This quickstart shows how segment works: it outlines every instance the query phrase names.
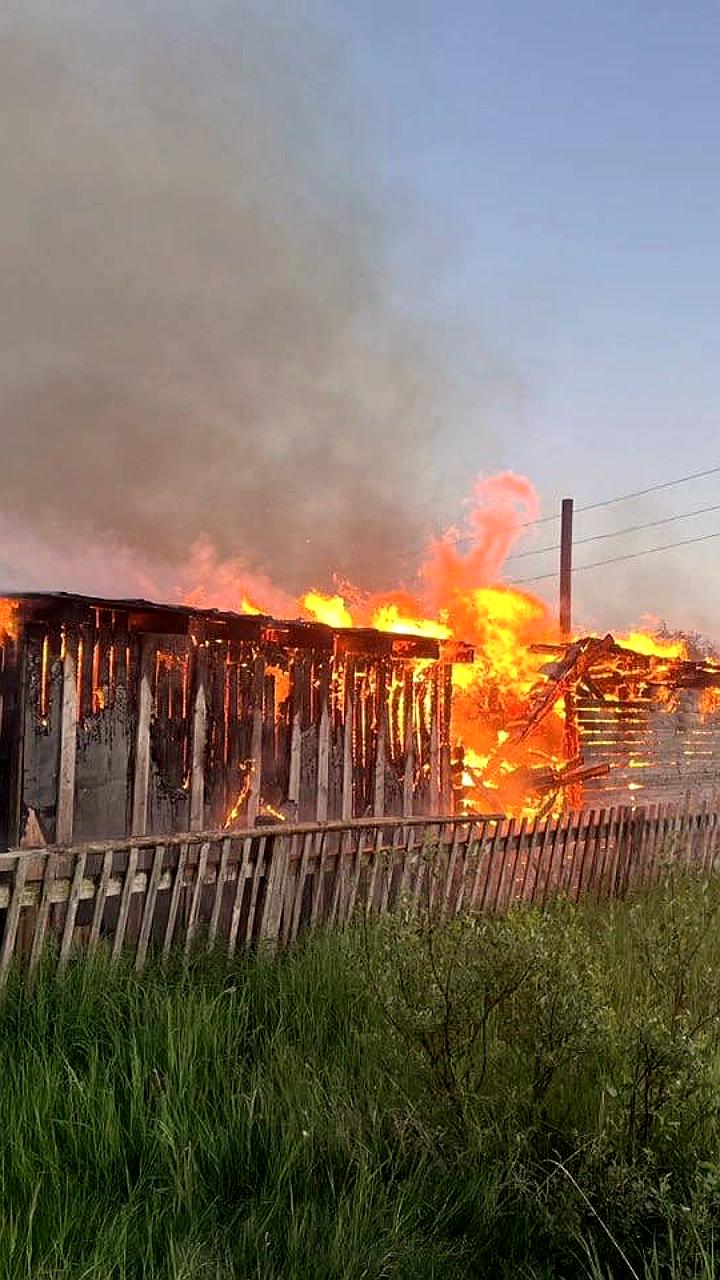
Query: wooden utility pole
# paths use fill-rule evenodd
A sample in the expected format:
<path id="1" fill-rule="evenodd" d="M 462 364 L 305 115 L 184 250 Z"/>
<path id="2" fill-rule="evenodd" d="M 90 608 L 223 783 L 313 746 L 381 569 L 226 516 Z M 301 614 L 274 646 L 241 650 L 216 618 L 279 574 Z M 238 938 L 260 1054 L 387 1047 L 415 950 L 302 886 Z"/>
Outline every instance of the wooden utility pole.
<path id="1" fill-rule="evenodd" d="M 563 498 L 562 503 L 561 527 L 560 582 L 560 628 L 563 639 L 570 639 L 572 623 L 571 619 L 572 581 L 572 540 L 573 518 L 573 498 Z"/>

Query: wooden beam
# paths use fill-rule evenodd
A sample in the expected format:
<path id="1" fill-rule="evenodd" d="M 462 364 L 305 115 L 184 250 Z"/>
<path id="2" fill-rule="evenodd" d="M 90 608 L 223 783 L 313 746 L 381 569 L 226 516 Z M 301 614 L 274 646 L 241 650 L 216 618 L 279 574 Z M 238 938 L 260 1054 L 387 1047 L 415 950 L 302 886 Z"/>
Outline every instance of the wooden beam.
<path id="1" fill-rule="evenodd" d="M 452 666 L 448 664 L 442 664 L 439 691 L 440 699 L 440 800 L 442 812 L 449 815 L 452 811 L 451 743 L 452 678 Z"/>
<path id="2" fill-rule="evenodd" d="M 441 703 L 439 686 L 440 668 L 437 664 L 433 670 L 432 676 L 431 697 L 430 754 L 430 812 L 434 815 L 438 813 L 440 804 L 441 770 L 440 748 L 441 728 L 440 719 Z"/>
<path id="3" fill-rule="evenodd" d="M 252 694 L 251 778 L 247 810 L 247 827 L 254 826 L 260 806 L 262 779 L 262 758 L 263 712 L 265 665 L 264 655 L 258 654 L 254 660 Z"/>
<path id="4" fill-rule="evenodd" d="M 61 703 L 60 746 L 57 807 L 56 814 L 56 844 L 67 844 L 72 841 L 74 820 L 78 711 L 77 682 L 77 663 L 78 641 L 77 632 L 73 629 L 66 632 L 64 639 L 63 672 Z"/>
<path id="5" fill-rule="evenodd" d="M 403 816 L 411 816 L 413 811 L 414 763 L 415 758 L 413 725 L 414 695 L 414 682 L 412 669 L 407 669 L 404 674 L 403 719 L 404 763 L 403 786 Z"/>
<path id="6" fill-rule="evenodd" d="M 300 797 L 300 778 L 302 727 L 302 682 L 306 677 L 306 662 L 297 654 L 293 660 L 291 671 L 290 738 L 290 754 L 288 792 L 288 803 L 293 806 L 294 817 L 297 817 Z"/>
<path id="7" fill-rule="evenodd" d="M 355 717 L 355 664 L 352 656 L 348 654 L 345 659 L 345 687 L 344 710 L 343 751 L 342 816 L 344 822 L 353 817 L 353 748 Z"/>
<path id="8" fill-rule="evenodd" d="M 145 635 L 140 642 L 140 664 L 138 694 L 138 713 L 135 743 L 135 760 L 133 790 L 133 803 L 131 835 L 142 836 L 146 834 L 150 767 L 150 728 L 152 713 L 153 685 L 156 643 L 153 636 Z"/>
<path id="9" fill-rule="evenodd" d="M 191 750 L 190 831 L 203 830 L 204 820 L 206 747 L 207 733 L 207 651 L 204 644 L 200 644 L 195 651 L 196 670 L 195 689 L 191 728 Z"/>
<path id="10" fill-rule="evenodd" d="M 387 665 L 382 662 L 378 664 L 376 675 L 375 704 L 376 726 L 374 787 L 373 792 L 373 814 L 377 817 L 383 817 L 385 812 L 385 782 L 388 712 Z"/>
<path id="11" fill-rule="evenodd" d="M 320 683 L 319 690 L 320 714 L 318 733 L 317 791 L 316 796 L 316 820 L 321 823 L 326 822 L 328 813 L 330 736 L 330 719 L 329 696 L 330 674 L 327 664 L 323 664 L 319 679 Z"/>

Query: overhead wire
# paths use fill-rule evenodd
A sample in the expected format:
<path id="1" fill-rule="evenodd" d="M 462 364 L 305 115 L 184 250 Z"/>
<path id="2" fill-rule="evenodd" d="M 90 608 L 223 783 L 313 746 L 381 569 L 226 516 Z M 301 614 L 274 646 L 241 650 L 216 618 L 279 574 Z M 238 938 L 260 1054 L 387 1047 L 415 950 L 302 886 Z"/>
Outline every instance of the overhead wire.
<path id="1" fill-rule="evenodd" d="M 711 468 L 679 477 L 673 480 L 650 486 L 646 488 L 575 508 L 575 514 L 596 510 L 618 503 L 638 498 L 685 483 L 720 473 L 720 464 Z M 516 528 L 520 530 L 560 519 L 560 512 L 519 524 Z M 466 535 L 456 539 L 443 539 L 444 545 L 456 546 L 477 540 L 475 535 Z"/>
<path id="2" fill-rule="evenodd" d="M 714 504 L 645 523 L 631 526 L 616 531 L 603 533 L 573 540 L 573 545 L 577 546 L 618 537 L 633 533 L 642 531 L 696 516 L 720 510 L 720 504 Z M 560 550 L 561 544 L 557 543 L 552 545 L 528 550 L 508 556 L 506 562 Z"/>
<path id="3" fill-rule="evenodd" d="M 644 556 L 676 548 L 692 545 L 720 537 L 720 531 L 655 547 L 649 548 L 624 555 L 573 567 L 573 574 L 597 567 L 629 561 Z M 510 585 L 522 585 L 557 578 L 557 570 L 527 578 L 510 580 Z"/>

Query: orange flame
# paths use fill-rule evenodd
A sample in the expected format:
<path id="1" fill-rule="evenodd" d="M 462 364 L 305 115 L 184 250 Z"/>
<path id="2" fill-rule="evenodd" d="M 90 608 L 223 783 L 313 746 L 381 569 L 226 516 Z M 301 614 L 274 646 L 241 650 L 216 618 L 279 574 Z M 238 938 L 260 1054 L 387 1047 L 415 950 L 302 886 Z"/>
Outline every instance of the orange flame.
<path id="1" fill-rule="evenodd" d="M 468 810 L 497 812 L 499 804 L 508 815 L 546 812 L 562 803 L 562 782 L 553 794 L 553 778 L 579 754 L 579 742 L 571 719 L 565 723 L 569 704 L 561 696 L 532 732 L 519 738 L 510 731 L 525 716 L 534 692 L 544 684 L 543 669 L 548 662 L 547 653 L 533 651 L 533 646 L 559 644 L 559 627 L 548 606 L 535 596 L 501 581 L 503 561 L 539 515 L 539 498 L 528 480 L 509 472 L 475 481 L 465 529 L 452 529 L 433 541 L 419 570 L 420 587 L 414 595 L 405 590 L 367 596 L 350 585 L 336 583 L 333 594 L 311 589 L 298 600 L 290 601 L 265 578 L 249 575 L 240 563 L 218 567 L 208 547 L 195 548 L 194 557 L 202 572 L 203 586 L 195 591 L 191 600 L 235 607 L 240 599 L 243 612 L 307 617 L 335 628 L 363 627 L 446 640 L 455 638 L 475 646 L 475 662 L 453 667 L 452 735 L 454 784 L 458 803 Z M 688 659 L 683 641 L 659 639 L 640 629 L 616 638 L 619 645 L 641 655 L 669 661 Z M 402 682 L 390 681 L 391 718 L 401 740 L 405 722 Z M 703 693 L 704 710 L 720 709 L 720 696 L 715 689 Z M 243 807 L 249 785 L 247 778 L 229 820 Z"/>
<path id="2" fill-rule="evenodd" d="M 18 625 L 19 607 L 16 601 L 0 598 L 0 642 L 5 643 L 9 641 L 16 641 L 18 634 Z"/>

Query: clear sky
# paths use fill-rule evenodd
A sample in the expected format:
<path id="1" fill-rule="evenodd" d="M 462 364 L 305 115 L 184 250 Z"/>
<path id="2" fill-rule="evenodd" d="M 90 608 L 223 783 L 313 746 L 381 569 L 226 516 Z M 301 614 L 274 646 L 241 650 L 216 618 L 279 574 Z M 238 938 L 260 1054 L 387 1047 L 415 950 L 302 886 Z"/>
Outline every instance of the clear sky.
<path id="1" fill-rule="evenodd" d="M 707 0 L 565 0 L 502 0 L 356 0 L 332 10 L 364 87 L 377 147 L 392 179 L 421 191 L 427 214 L 425 251 L 437 254 L 431 297 L 417 280 L 417 301 L 448 310 L 487 340 L 518 383 L 490 409 L 489 430 L 476 431 L 472 418 L 451 427 L 447 440 L 473 468 L 510 467 L 527 473 L 539 487 L 546 510 L 564 493 L 585 504 L 720 464 L 720 8 Z M 669 611 L 681 626 L 684 612 L 720 632 L 720 539 L 578 576 L 575 585 L 584 607 L 600 619 L 607 604 L 646 597 L 648 611 Z M 589 536 L 720 502 L 720 474 L 711 478 L 577 519 L 577 536 Z M 720 530 L 720 511 L 630 536 L 577 548 L 576 564 Z M 539 556 L 515 566 L 525 576 L 553 568 L 553 556 Z"/>
<path id="2" fill-rule="evenodd" d="M 300 581 L 336 557 L 339 570 L 369 577 L 382 560 L 386 580 L 424 531 L 454 516 L 476 473 L 510 469 L 531 478 L 549 515 L 567 494 L 583 506 L 720 464 L 720 145 L 720 7 L 708 0 L 155 0 L 12 0 L 0 20 L 0 150 L 5 158 L 0 239 L 0 576 L 12 587 L 143 588 L 120 567 L 156 554 L 166 576 L 148 571 L 147 590 L 160 590 L 196 535 L 207 535 L 220 558 L 245 554 L 249 566 Z M 646 613 L 720 637 L 720 538 L 575 576 L 578 615 L 595 627 L 630 625 Z M 577 517 L 578 540 L 720 503 L 720 474 Z M 720 531 L 720 510 L 576 548 L 576 565 Z M 550 573 L 558 558 L 553 551 L 507 565 L 519 579 Z M 552 524 L 533 535 L 539 548 L 556 542 Z M 112 561 L 105 537 L 126 542 Z M 552 579 L 536 589 L 553 599 Z"/>

